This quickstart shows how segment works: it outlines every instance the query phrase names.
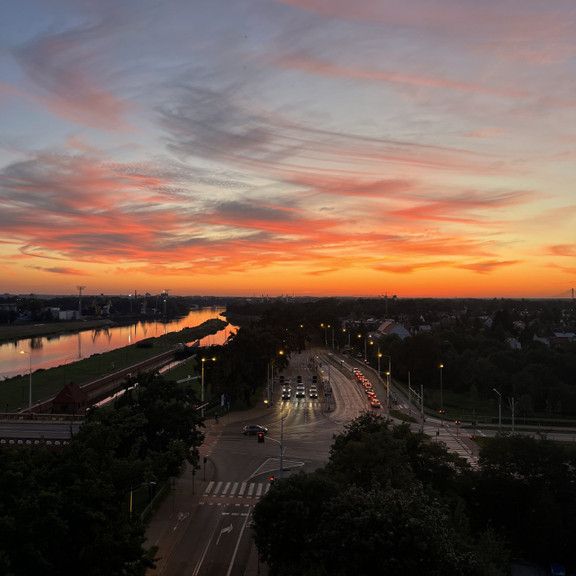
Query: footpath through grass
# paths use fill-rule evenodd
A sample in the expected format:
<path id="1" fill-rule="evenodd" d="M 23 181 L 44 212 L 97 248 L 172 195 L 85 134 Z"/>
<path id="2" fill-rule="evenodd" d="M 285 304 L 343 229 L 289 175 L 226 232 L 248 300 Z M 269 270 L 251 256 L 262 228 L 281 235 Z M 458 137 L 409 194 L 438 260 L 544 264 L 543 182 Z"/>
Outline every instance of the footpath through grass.
<path id="1" fill-rule="evenodd" d="M 155 338 L 146 339 L 132 345 L 100 354 L 96 354 L 76 362 L 48 369 L 39 369 L 32 373 L 32 404 L 55 396 L 67 383 L 74 382 L 81 385 L 97 379 L 103 376 L 131 366 L 172 349 L 179 343 L 187 343 L 218 332 L 226 326 L 226 322 L 220 319 L 211 319 L 198 326 L 184 329 Z M 0 383 L 0 411 L 15 411 L 28 407 L 29 379 L 28 374 L 7 379 Z"/>

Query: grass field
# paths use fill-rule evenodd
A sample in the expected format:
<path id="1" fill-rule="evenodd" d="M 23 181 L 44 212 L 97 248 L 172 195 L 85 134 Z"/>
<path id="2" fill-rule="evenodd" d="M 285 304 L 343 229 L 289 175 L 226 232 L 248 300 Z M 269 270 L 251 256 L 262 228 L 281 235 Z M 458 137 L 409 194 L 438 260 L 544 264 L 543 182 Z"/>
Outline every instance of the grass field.
<path id="1" fill-rule="evenodd" d="M 52 323 L 0 326 L 0 343 L 17 341 L 23 339 L 38 337 L 57 334 L 70 333 L 106 326 L 111 326 L 115 324 L 109 319 L 99 319 L 99 320 L 51 322 Z"/>

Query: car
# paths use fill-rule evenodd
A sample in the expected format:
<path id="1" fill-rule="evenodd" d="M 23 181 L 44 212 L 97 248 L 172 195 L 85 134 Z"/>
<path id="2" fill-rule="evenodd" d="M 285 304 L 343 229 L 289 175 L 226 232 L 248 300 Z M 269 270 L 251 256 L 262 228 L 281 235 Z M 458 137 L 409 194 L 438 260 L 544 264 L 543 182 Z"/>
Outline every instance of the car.
<path id="1" fill-rule="evenodd" d="M 291 398 L 291 392 L 289 391 L 283 391 L 281 396 L 282 400 L 290 400 Z"/>
<path id="2" fill-rule="evenodd" d="M 304 398 L 305 396 L 305 388 L 303 387 L 297 387 L 296 392 L 296 398 Z"/>
<path id="3" fill-rule="evenodd" d="M 318 393 L 317 389 L 314 388 L 310 388 L 309 391 L 309 397 L 314 399 L 317 398 L 318 398 Z"/>
<path id="4" fill-rule="evenodd" d="M 242 433 L 245 435 L 255 435 L 261 432 L 262 432 L 267 435 L 268 431 L 268 429 L 264 426 L 251 424 L 253 425 L 248 425 L 244 426 Z"/>
<path id="5" fill-rule="evenodd" d="M 381 408 L 381 404 L 379 400 L 375 398 L 370 399 L 370 403 L 371 407 L 377 409 Z"/>

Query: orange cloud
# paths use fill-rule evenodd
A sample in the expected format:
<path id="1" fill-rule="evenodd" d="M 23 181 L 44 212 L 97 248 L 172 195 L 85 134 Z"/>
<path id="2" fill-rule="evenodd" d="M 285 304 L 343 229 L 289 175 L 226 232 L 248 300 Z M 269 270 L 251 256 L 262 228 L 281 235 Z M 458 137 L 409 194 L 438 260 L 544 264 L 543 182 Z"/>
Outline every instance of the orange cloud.
<path id="1" fill-rule="evenodd" d="M 499 268 L 516 265 L 522 262 L 518 260 L 499 261 L 495 260 L 486 260 L 484 261 L 475 262 L 467 264 L 461 264 L 456 267 L 460 268 L 470 270 L 483 274 L 491 272 Z"/>
<path id="2" fill-rule="evenodd" d="M 48 272 L 56 274 L 69 275 L 73 275 L 84 276 L 89 275 L 89 273 L 78 269 L 67 267 L 55 267 L 47 268 L 36 266 L 30 266 L 29 268 L 43 272 Z"/>
<path id="3" fill-rule="evenodd" d="M 557 245 L 549 246 L 547 250 L 549 254 L 556 256 L 571 257 L 576 257 L 576 245 L 566 244 Z"/>

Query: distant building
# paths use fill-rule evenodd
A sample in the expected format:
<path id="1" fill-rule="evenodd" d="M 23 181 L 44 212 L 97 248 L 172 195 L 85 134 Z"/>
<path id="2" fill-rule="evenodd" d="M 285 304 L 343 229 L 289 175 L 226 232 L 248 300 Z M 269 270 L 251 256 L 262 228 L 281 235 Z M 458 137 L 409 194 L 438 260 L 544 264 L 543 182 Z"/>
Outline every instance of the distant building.
<path id="1" fill-rule="evenodd" d="M 506 341 L 510 348 L 514 350 L 521 350 L 522 346 L 519 340 L 515 338 L 511 337 L 510 337 L 506 339 Z"/>
<path id="2" fill-rule="evenodd" d="M 77 310 L 59 310 L 58 313 L 58 319 L 62 321 L 73 320 L 75 320 L 79 318 L 79 314 Z"/>
<path id="3" fill-rule="evenodd" d="M 381 322 L 377 330 L 380 335 L 385 336 L 395 335 L 399 336 L 402 340 L 410 336 L 410 332 L 401 324 L 397 323 L 392 319 L 388 319 Z"/>

